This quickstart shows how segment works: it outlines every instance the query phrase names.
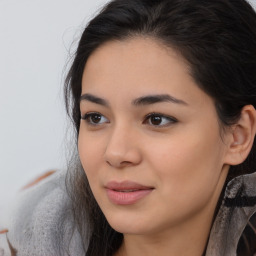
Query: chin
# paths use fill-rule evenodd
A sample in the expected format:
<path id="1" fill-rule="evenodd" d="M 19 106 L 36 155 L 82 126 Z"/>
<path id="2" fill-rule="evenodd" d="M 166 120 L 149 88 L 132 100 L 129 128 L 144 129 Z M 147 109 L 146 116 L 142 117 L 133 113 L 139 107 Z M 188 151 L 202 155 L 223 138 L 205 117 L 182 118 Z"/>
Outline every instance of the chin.
<path id="1" fill-rule="evenodd" d="M 120 233 L 129 234 L 143 234 L 148 232 L 149 230 L 149 224 L 145 223 L 145 219 L 140 217 L 136 214 L 137 216 L 128 216 L 128 214 L 122 214 L 118 215 L 116 214 L 112 214 L 111 217 L 105 215 L 107 219 L 108 222 L 113 229 Z"/>

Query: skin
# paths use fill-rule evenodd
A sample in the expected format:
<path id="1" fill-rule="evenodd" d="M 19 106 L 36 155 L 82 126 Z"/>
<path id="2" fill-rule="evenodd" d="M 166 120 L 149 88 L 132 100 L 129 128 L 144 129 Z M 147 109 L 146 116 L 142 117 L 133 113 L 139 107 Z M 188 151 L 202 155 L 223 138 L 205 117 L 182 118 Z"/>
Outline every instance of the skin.
<path id="1" fill-rule="evenodd" d="M 96 50 L 89 58 L 85 67 L 82 82 L 82 95 L 91 94 L 108 102 L 107 106 L 94 102 L 86 96 L 80 103 L 82 119 L 79 134 L 78 146 L 81 162 L 88 178 L 93 194 L 111 226 L 116 230 L 124 234 L 124 242 L 116 255 L 161 255 L 198 256 L 202 254 L 206 245 L 216 205 L 228 172 L 227 159 L 231 135 L 222 134 L 214 104 L 213 99 L 201 90 L 190 75 L 188 66 L 182 57 L 172 49 L 165 47 L 153 39 L 137 37 L 129 40 L 107 42 Z M 105 187 L 108 182 L 113 181 L 121 182 L 127 180 L 155 188 L 150 194 L 131 205 L 118 205 L 111 202 L 107 195 Z M 149 104 L 133 105 L 134 100 L 149 95 L 166 95 L 168 94 L 183 102 L 174 102 L 168 101 Z M 146 116 L 153 113 L 158 113 L 159 124 L 153 123 L 154 119 Z M 100 114 L 86 116 L 95 112 Z"/>

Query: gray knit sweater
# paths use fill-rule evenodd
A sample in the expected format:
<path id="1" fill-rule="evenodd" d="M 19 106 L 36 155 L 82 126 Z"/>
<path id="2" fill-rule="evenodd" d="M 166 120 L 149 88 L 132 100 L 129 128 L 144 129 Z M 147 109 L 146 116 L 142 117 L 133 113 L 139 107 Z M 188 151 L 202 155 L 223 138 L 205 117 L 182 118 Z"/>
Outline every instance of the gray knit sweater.
<path id="1" fill-rule="evenodd" d="M 72 234 L 73 226 L 72 215 L 70 209 L 70 201 L 67 195 L 65 187 L 65 172 L 58 172 L 43 181 L 38 185 L 20 194 L 13 207 L 9 208 L 8 222 L 0 223 L 0 229 L 9 229 L 8 233 L 0 235 L 0 256 L 47 256 L 68 255 L 75 256 L 86 255 L 82 247 L 81 238 L 77 231 Z M 253 174 L 237 177 L 228 184 L 223 202 L 212 228 L 207 248 L 206 256 L 235 256 L 239 239 L 246 235 L 252 235 L 256 246 L 256 227 L 255 223 L 256 211 L 256 173 Z"/>

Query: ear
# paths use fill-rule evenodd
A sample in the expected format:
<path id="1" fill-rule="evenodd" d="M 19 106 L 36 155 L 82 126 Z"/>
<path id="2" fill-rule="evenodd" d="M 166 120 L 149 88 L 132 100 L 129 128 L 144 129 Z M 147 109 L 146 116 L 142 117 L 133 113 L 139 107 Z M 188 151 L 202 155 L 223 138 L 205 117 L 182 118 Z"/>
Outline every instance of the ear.
<path id="1" fill-rule="evenodd" d="M 245 161 L 251 150 L 253 144 L 256 131 L 256 112 L 255 108 L 251 105 L 247 105 L 242 108 L 240 119 L 232 127 L 230 133 L 228 136 L 228 148 L 227 153 L 225 156 L 225 163 L 231 165 L 236 165 L 240 164 Z"/>

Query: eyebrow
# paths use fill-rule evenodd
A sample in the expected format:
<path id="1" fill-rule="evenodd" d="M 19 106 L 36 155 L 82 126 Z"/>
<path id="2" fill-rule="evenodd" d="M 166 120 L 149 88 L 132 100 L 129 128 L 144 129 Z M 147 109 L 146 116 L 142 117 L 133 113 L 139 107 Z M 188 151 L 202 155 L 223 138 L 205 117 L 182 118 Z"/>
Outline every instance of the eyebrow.
<path id="1" fill-rule="evenodd" d="M 93 103 L 94 103 L 108 107 L 111 105 L 106 100 L 99 97 L 95 96 L 91 94 L 83 94 L 82 96 L 81 94 L 80 101 L 80 102 L 84 100 L 89 101 Z"/>
<path id="2" fill-rule="evenodd" d="M 189 105 L 186 102 L 180 99 L 178 99 L 168 94 L 162 94 L 158 95 L 151 95 L 143 96 L 138 98 L 133 101 L 133 105 L 138 106 L 144 105 L 148 105 L 156 103 L 164 102 L 168 102 L 185 105 Z"/>
<path id="3" fill-rule="evenodd" d="M 164 102 L 169 102 L 177 104 L 185 105 L 189 105 L 186 102 L 180 99 L 178 99 L 168 94 L 161 94 L 159 95 L 149 95 L 140 97 L 132 101 L 132 105 L 137 106 L 151 105 L 152 104 Z M 106 100 L 91 94 L 86 94 L 88 93 L 81 95 L 80 100 L 80 102 L 84 100 L 89 101 L 93 103 L 108 107 L 110 106 L 109 102 Z"/>

